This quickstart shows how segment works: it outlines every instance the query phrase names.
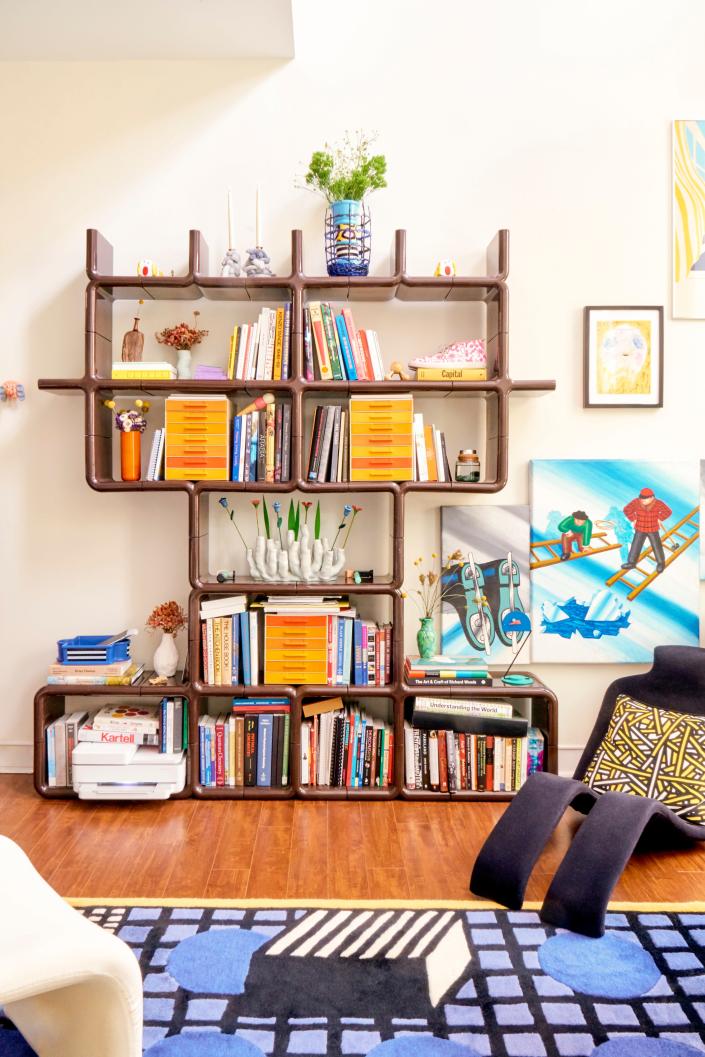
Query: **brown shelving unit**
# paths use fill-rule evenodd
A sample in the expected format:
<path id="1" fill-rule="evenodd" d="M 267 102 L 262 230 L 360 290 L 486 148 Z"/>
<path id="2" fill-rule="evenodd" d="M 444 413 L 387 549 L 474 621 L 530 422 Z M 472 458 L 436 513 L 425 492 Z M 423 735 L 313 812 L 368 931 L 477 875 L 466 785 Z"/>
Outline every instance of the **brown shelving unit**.
<path id="1" fill-rule="evenodd" d="M 404 789 L 403 728 L 405 702 L 414 691 L 399 681 L 404 659 L 403 603 L 399 591 L 403 583 L 405 499 L 416 492 L 484 494 L 500 492 L 508 480 L 508 405 L 512 393 L 537 394 L 555 389 L 554 380 L 513 380 L 508 373 L 508 308 L 509 232 L 501 229 L 487 248 L 487 276 L 415 277 L 406 273 L 406 232 L 396 231 L 392 275 L 349 278 L 304 275 L 302 232 L 292 231 L 290 274 L 271 277 L 216 277 L 208 274 L 208 248 L 200 231 L 189 233 L 189 263 L 186 275 L 139 278 L 113 275 L 113 248 L 96 229 L 87 230 L 85 330 L 85 369 L 82 377 L 40 379 L 40 390 L 83 395 L 85 411 L 85 462 L 87 483 L 97 491 L 184 491 L 189 504 L 189 656 L 192 660 L 190 682 L 173 687 L 43 687 L 35 697 L 35 787 L 42 796 L 73 796 L 71 790 L 46 786 L 46 723 L 65 709 L 65 697 L 116 694 L 143 696 L 181 695 L 188 703 L 191 734 L 186 788 L 181 796 L 331 799 L 449 798 L 444 794 L 414 793 Z M 241 579 L 222 584 L 212 581 L 208 571 L 209 496 L 222 492 L 293 493 L 385 492 L 392 502 L 392 574 L 371 584 L 326 583 L 326 591 L 364 596 L 389 596 L 392 608 L 394 681 L 387 687 L 305 686 L 212 687 L 201 682 L 199 600 L 204 594 L 267 593 L 267 583 Z M 291 480 L 285 483 L 176 481 L 124 482 L 113 478 L 114 421 L 103 401 L 114 394 L 165 396 L 172 393 L 213 393 L 244 397 L 268 391 L 289 397 L 292 405 Z M 486 438 L 485 478 L 478 483 L 372 482 L 311 483 L 306 478 L 305 402 L 327 394 L 341 400 L 355 393 L 371 392 L 471 398 L 484 406 Z M 306 381 L 303 376 L 303 317 L 306 301 L 320 298 L 339 301 L 478 302 L 485 304 L 489 378 L 485 382 Z M 110 378 L 113 355 L 113 305 L 116 300 L 199 300 L 292 303 L 291 379 L 284 381 L 114 381 Z M 301 708 L 305 698 L 333 694 L 347 698 L 375 697 L 389 701 L 395 732 L 395 784 L 387 789 L 323 789 L 300 785 L 299 766 Z M 285 695 L 291 704 L 290 785 L 283 789 L 204 788 L 198 772 L 198 718 L 208 708 L 208 697 Z M 546 769 L 556 770 L 557 706 L 553 693 L 539 682 L 528 688 L 473 687 L 473 696 L 519 696 L 541 705 L 547 724 Z M 271 584 L 276 593 L 320 593 L 320 583 Z M 505 799 L 512 794 L 465 794 L 454 794 L 454 799 Z M 459 688 L 432 688 L 426 696 L 459 696 Z"/>

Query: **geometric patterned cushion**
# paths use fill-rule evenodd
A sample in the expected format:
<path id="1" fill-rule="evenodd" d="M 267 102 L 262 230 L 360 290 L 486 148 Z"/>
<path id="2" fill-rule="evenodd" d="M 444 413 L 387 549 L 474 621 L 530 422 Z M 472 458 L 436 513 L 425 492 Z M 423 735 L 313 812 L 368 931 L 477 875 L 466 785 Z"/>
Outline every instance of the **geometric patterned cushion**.
<path id="1" fill-rule="evenodd" d="M 653 707 L 621 694 L 617 700 L 607 731 L 584 775 L 583 781 L 596 792 L 622 792 L 658 800 L 686 821 L 697 824 L 705 824 L 705 718 Z"/>

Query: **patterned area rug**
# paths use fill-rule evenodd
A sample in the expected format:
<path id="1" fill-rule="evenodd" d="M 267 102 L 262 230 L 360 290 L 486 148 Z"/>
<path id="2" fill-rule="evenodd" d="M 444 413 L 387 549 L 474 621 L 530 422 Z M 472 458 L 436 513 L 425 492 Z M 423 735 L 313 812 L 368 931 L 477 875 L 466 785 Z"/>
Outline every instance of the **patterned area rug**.
<path id="1" fill-rule="evenodd" d="M 683 1057 L 705 1053 L 705 913 L 640 911 L 610 912 L 604 939 L 592 940 L 544 927 L 535 912 L 394 905 L 280 906 L 97 906 L 80 908 L 90 919 L 116 933 L 132 947 L 143 971 L 145 1002 L 145 1057 L 502 1057 Z M 0 1056 L 27 1057 L 31 1052 L 7 1020 L 0 1020 Z"/>

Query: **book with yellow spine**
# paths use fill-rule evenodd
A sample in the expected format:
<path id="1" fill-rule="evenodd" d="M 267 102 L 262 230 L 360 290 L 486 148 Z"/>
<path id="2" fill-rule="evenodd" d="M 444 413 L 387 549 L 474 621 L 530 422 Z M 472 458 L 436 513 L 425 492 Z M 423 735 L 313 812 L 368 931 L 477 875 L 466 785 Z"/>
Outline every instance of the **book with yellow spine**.
<path id="1" fill-rule="evenodd" d="M 418 367 L 416 377 L 417 381 L 485 381 L 487 377 L 487 367 L 471 367 L 449 366 L 447 367 Z"/>
<path id="2" fill-rule="evenodd" d="M 272 376 L 273 380 L 281 380 L 282 376 L 283 334 L 284 336 L 284 307 L 276 309 L 275 332 L 274 355 L 273 369 Z"/>

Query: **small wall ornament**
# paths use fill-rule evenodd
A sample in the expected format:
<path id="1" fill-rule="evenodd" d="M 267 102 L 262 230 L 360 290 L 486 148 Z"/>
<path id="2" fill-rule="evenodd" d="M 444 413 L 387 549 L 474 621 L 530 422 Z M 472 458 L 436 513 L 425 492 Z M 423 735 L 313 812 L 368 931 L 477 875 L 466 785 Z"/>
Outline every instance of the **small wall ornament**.
<path id="1" fill-rule="evenodd" d="M 0 385 L 0 400 L 4 402 L 17 403 L 25 400 L 25 389 L 23 384 L 15 381 L 7 381 Z"/>

